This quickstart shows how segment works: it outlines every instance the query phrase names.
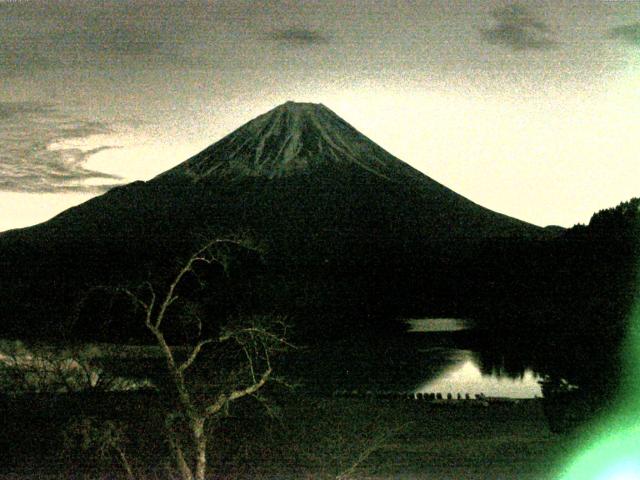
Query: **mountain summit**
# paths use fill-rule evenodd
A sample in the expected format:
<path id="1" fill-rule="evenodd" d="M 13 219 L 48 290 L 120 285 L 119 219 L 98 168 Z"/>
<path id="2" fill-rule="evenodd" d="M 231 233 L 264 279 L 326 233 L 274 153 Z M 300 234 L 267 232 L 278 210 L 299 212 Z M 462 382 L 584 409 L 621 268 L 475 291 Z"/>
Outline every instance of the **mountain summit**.
<path id="1" fill-rule="evenodd" d="M 378 235 L 391 225 L 395 229 L 392 238 L 405 243 L 409 240 L 401 236 L 407 233 L 412 238 L 419 232 L 423 241 L 518 236 L 537 236 L 542 229 L 481 207 L 413 168 L 380 147 L 324 105 L 289 101 L 255 118 L 186 161 L 152 179 L 148 184 L 174 188 L 178 185 L 200 186 L 209 190 L 209 194 L 225 192 L 225 201 L 233 200 L 258 211 L 268 204 L 284 212 L 297 204 L 292 214 L 296 217 L 321 217 L 326 214 L 326 204 L 342 205 L 342 211 L 321 228 L 337 232 L 342 224 L 345 231 L 357 231 L 363 219 L 376 215 L 370 222 L 378 231 L 362 232 L 363 236 Z M 247 219 L 247 211 L 233 213 Z M 308 224 L 315 224 L 318 219 L 306 218 Z M 365 209 L 360 217 L 351 217 L 361 209 Z"/>
<path id="2" fill-rule="evenodd" d="M 182 176 L 198 179 L 213 177 L 261 176 L 271 178 L 311 172 L 347 164 L 355 165 L 373 174 L 386 177 L 398 161 L 322 104 L 300 103 L 289 101 L 254 119 L 187 161 L 159 176 L 163 178 Z"/>

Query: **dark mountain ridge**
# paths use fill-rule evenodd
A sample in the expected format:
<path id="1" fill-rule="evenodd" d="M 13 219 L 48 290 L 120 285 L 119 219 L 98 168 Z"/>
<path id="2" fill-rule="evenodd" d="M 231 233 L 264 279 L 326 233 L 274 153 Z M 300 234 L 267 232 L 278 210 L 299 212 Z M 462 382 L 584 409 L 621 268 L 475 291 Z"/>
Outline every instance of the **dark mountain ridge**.
<path id="1" fill-rule="evenodd" d="M 250 288 L 246 284 L 239 301 L 247 308 L 274 310 L 316 309 L 363 313 L 365 323 L 370 313 L 392 315 L 429 301 L 435 309 L 462 310 L 456 290 L 465 284 L 478 290 L 499 262 L 500 252 L 516 244 L 544 241 L 555 233 L 481 207 L 459 195 L 389 154 L 322 105 L 288 102 L 251 121 L 193 157 L 149 181 L 121 186 L 64 212 L 44 224 L 0 234 L 2 301 L 5 306 L 0 335 L 51 335 L 72 309 L 72 305 L 91 285 L 133 283 L 171 268 L 175 259 L 188 253 L 206 237 L 242 234 L 253 237 L 266 245 L 265 264 Z"/>

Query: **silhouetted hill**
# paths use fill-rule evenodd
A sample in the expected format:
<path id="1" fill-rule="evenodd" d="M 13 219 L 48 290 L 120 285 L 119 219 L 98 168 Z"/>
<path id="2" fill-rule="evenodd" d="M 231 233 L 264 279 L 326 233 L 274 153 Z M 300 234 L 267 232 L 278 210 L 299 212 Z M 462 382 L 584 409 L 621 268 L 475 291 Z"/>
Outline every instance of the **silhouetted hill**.
<path id="1" fill-rule="evenodd" d="M 490 330 L 487 335 L 492 341 L 493 356 L 499 359 L 526 354 L 537 371 L 549 375 L 549 386 L 562 385 L 562 379 L 581 388 L 574 394 L 593 411 L 584 413 L 582 421 L 603 408 L 614 399 L 621 383 L 635 384 L 638 379 L 625 377 L 622 345 L 632 326 L 631 312 L 635 301 L 640 303 L 640 199 L 636 198 L 593 214 L 588 225 L 576 225 L 552 241 L 538 244 L 525 255 L 519 255 L 518 267 L 505 275 L 495 274 L 493 300 L 488 301 L 489 309 L 479 313 Z"/>
<path id="2" fill-rule="evenodd" d="M 3 306 L 0 335 L 58 336 L 61 323 L 68 317 L 82 292 L 96 285 L 134 283 L 172 271 L 176 258 L 188 254 L 204 237 L 246 234 L 266 244 L 265 265 L 245 264 L 243 274 L 219 282 L 227 299 L 216 303 L 221 311 L 250 310 L 278 311 L 293 314 L 327 312 L 343 321 L 367 324 L 377 317 L 404 314 L 413 309 L 464 311 L 470 307 L 505 251 L 511 252 L 514 245 L 534 244 L 559 234 L 480 207 L 389 154 L 322 105 L 288 102 L 251 121 L 183 163 L 149 181 L 117 187 L 42 224 L 0 234 L 0 300 Z M 111 332 L 126 337 L 128 325 L 120 325 Z M 457 290 L 468 287 L 470 298 L 461 298 Z M 85 335 L 95 333 L 90 325 L 85 325 Z"/>

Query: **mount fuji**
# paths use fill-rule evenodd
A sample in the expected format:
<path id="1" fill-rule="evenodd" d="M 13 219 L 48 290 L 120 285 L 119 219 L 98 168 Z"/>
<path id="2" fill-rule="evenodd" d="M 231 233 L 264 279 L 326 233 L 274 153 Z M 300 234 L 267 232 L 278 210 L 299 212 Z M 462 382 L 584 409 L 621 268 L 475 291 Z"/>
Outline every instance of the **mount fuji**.
<path id="1" fill-rule="evenodd" d="M 260 309 L 290 313 L 331 310 L 395 315 L 428 302 L 440 311 L 460 309 L 460 296 L 454 292 L 471 284 L 480 286 L 500 259 L 487 259 L 506 245 L 539 241 L 550 236 L 549 230 L 488 210 L 449 189 L 391 155 L 322 104 L 287 102 L 252 120 L 188 160 L 146 182 L 140 181 L 114 188 L 37 226 L 0 233 L 0 300 L 5 307 L 0 325 L 0 335 L 55 336 L 58 324 L 68 317 L 79 294 L 94 285 L 141 281 L 191 251 L 202 236 L 249 235 L 267 246 L 259 279 L 243 290 L 240 309 Z"/>

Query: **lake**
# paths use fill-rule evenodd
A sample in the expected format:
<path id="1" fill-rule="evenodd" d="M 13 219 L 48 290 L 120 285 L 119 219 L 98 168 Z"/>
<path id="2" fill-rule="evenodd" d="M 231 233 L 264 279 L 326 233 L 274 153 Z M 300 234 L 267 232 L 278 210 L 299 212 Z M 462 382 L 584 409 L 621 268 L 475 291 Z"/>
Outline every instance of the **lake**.
<path id="1" fill-rule="evenodd" d="M 406 319 L 408 333 L 425 337 L 431 345 L 421 349 L 421 353 L 426 359 L 431 358 L 443 365 L 435 375 L 431 375 L 414 389 L 414 393 L 442 393 L 445 397 L 449 392 L 456 397 L 458 393 L 463 396 L 468 393 L 472 396 L 479 393 L 489 397 L 530 398 L 542 395 L 539 383 L 540 378 L 532 369 L 524 367 L 518 374 L 508 374 L 502 369 L 493 365 L 482 364 L 483 353 L 448 345 L 443 340 L 442 333 L 474 329 L 474 322 L 470 320 L 449 318 Z"/>
<path id="2" fill-rule="evenodd" d="M 483 394 L 490 397 L 530 398 L 541 395 L 538 376 L 517 358 L 506 362 L 500 350 L 499 342 L 485 351 L 476 351 L 473 347 L 458 343 L 452 334 L 466 330 L 473 331 L 474 323 L 466 319 L 443 318 L 406 319 L 407 333 L 398 336 L 358 338 L 350 337 L 311 352 L 302 351 L 294 361 L 285 365 L 284 374 L 303 384 L 307 390 L 327 393 L 338 390 L 379 391 L 396 391 L 420 393 L 462 394 Z M 147 385 L 143 377 L 152 369 L 151 365 L 158 362 L 159 353 L 154 347 L 117 346 L 105 344 L 87 345 L 81 348 L 81 358 L 96 366 L 85 380 L 84 373 L 63 349 L 45 348 L 35 352 L 13 343 L 0 341 L 0 367 L 6 364 L 29 366 L 35 361 L 40 369 L 58 372 L 61 368 L 78 377 L 78 382 L 92 386 L 107 367 L 111 375 L 118 379 L 117 388 L 133 388 Z M 41 373 L 34 376 L 40 382 L 48 380 Z M 7 356 L 5 352 L 13 352 L 17 357 Z"/>

